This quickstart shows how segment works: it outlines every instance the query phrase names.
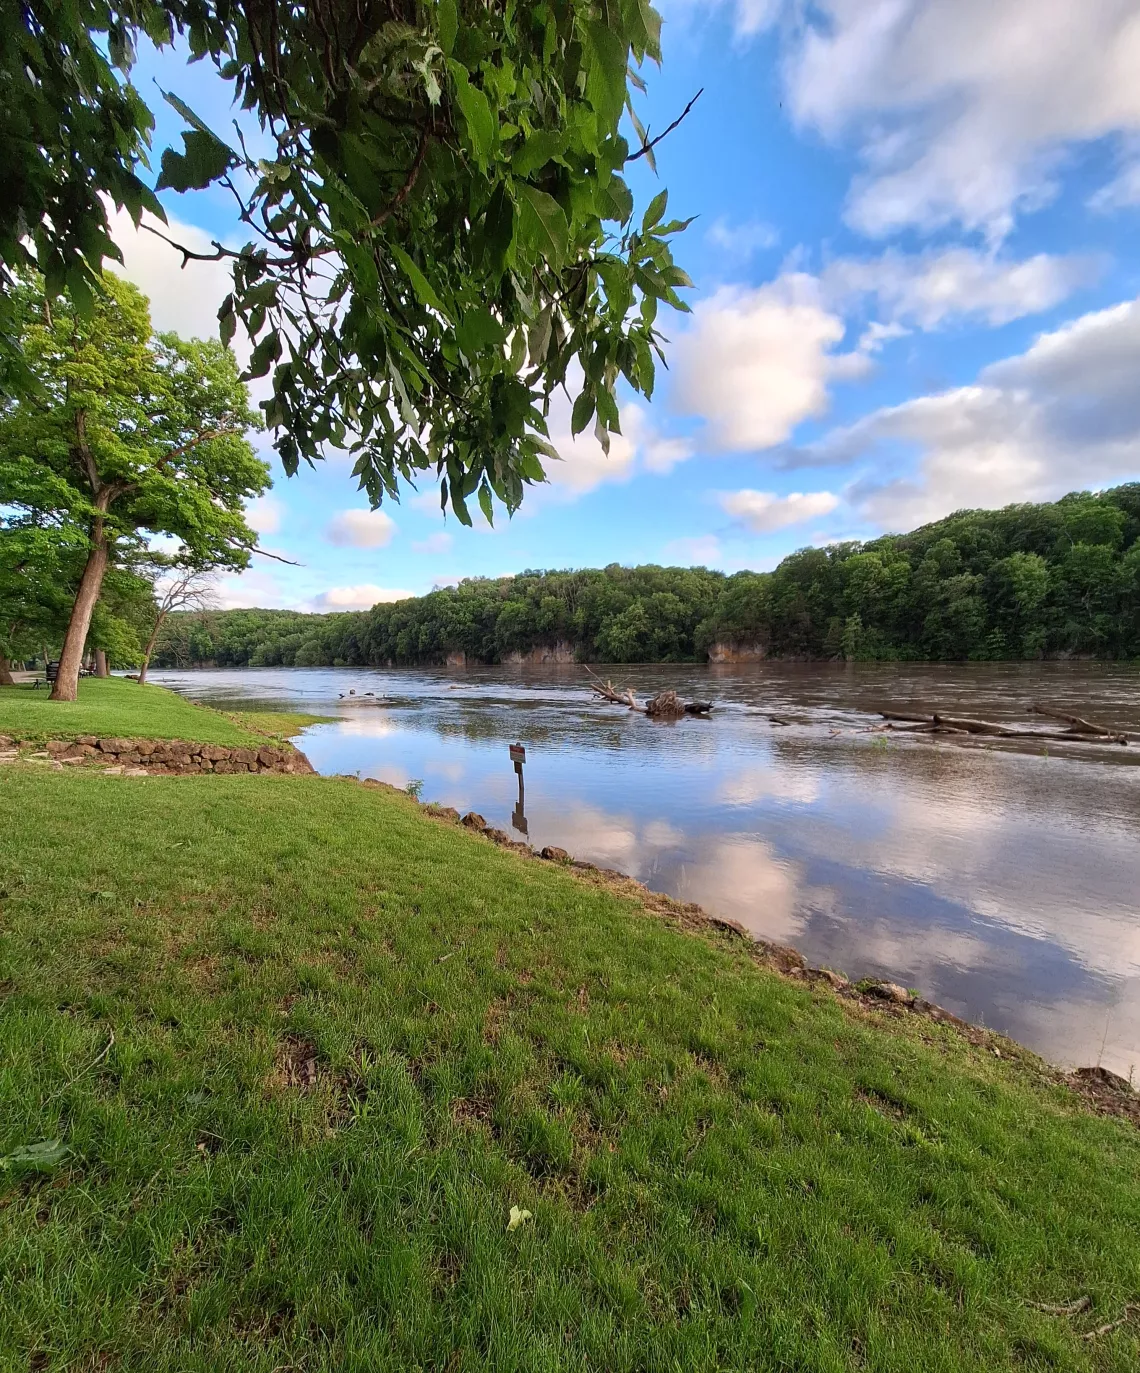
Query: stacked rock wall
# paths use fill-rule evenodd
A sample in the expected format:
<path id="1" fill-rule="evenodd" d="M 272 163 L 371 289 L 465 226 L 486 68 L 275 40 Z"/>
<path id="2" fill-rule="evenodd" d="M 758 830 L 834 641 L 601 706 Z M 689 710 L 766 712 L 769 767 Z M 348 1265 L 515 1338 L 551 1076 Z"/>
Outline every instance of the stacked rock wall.
<path id="1" fill-rule="evenodd" d="M 86 736 L 71 741 L 51 740 L 41 747 L 53 760 L 63 764 L 104 763 L 144 769 L 150 774 L 191 774 L 209 772 L 220 774 L 273 772 L 297 774 L 315 772 L 305 755 L 289 746 L 226 746 L 177 740 L 161 740 Z"/>

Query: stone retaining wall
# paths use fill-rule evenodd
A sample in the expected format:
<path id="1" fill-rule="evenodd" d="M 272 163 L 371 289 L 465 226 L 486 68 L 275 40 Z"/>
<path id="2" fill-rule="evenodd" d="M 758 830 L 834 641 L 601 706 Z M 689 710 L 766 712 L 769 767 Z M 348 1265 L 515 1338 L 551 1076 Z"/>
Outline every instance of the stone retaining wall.
<path id="1" fill-rule="evenodd" d="M 315 771 L 304 754 L 288 745 L 226 746 L 177 740 L 161 740 L 83 735 L 73 740 L 49 740 L 45 745 L 2 739 L 0 743 L 22 751 L 32 749 L 45 759 L 62 765 L 107 764 L 149 774 L 194 774 L 208 772 L 219 774 L 266 773 L 310 774 Z"/>

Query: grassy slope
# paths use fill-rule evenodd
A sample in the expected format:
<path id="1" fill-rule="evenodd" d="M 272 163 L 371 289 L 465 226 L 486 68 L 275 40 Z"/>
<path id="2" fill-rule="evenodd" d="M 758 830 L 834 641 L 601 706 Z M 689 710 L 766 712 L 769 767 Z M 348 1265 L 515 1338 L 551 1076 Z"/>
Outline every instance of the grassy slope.
<path id="1" fill-rule="evenodd" d="M 0 1183 L 0 1366 L 68 1368 L 377 1370 L 382 1369 L 1136 1369 L 1140 1345 L 1134 1325 L 1085 1344 L 1074 1331 L 1106 1320 L 1140 1292 L 1140 1136 L 1128 1125 L 1083 1115 L 1068 1098 L 927 1023 L 879 1031 L 830 1000 L 757 969 L 738 945 L 684 933 L 604 891 L 424 817 L 410 800 L 338 780 L 281 777 L 125 778 L 8 766 L 0 778 L 0 1152 L 59 1137 L 75 1152 L 51 1174 L 10 1172 Z M 1094 1314 L 1072 1321 L 1027 1307 L 1088 1294 Z M 512 1203 L 535 1213 L 517 1233 L 505 1232 Z"/>
<path id="2" fill-rule="evenodd" d="M 24 685 L 0 689 L 0 732 L 19 739 L 36 740 L 73 737 L 84 732 L 98 736 L 166 739 L 177 738 L 230 746 L 262 741 L 266 733 L 293 732 L 319 717 L 288 717 L 280 715 L 233 717 L 195 706 L 168 689 L 148 684 L 144 686 L 118 678 L 101 679 L 83 678 L 79 685 L 79 699 L 74 703 L 50 702 L 47 690 Z"/>

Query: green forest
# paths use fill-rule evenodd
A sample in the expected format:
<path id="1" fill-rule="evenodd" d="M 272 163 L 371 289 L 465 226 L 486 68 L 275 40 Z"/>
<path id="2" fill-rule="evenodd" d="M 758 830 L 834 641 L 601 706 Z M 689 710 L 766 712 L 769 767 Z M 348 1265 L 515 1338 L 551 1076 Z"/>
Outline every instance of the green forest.
<path id="1" fill-rule="evenodd" d="M 1027 659 L 1063 656 L 1140 658 L 1140 482 L 1102 492 L 1071 494 L 1054 503 L 1013 505 L 997 511 L 963 511 L 907 534 L 799 550 L 767 573 L 648 566 L 524 573 L 501 579 L 472 578 L 422 597 L 378 605 L 369 612 L 315 615 L 287 611 L 244 610 L 171 616 L 155 655 L 156 665 L 284 666 L 430 664 L 462 652 L 469 662 L 494 663 L 558 644 L 569 645 L 578 661 L 657 662 L 702 660 L 713 644 L 760 645 L 773 658 L 883 660 Z"/>

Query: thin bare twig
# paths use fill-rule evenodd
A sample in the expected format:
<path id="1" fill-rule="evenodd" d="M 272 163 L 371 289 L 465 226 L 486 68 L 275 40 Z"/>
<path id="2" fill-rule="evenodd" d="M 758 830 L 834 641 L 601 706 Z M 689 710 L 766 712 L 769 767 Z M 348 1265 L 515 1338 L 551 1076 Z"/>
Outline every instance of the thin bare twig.
<path id="1" fill-rule="evenodd" d="M 638 151 L 632 154 L 627 158 L 627 162 L 632 162 L 649 153 L 683 122 L 697 101 L 704 92 L 702 87 L 690 100 L 680 115 L 659 135 L 645 142 Z"/>
<path id="2" fill-rule="evenodd" d="M 1127 1323 L 1133 1313 L 1140 1313 L 1140 1304 L 1129 1303 L 1125 1306 L 1121 1316 L 1094 1329 L 1084 1333 L 1081 1338 L 1086 1341 L 1092 1341 Z"/>
<path id="3" fill-rule="evenodd" d="M 1048 1314 L 1070 1316 L 1078 1314 L 1091 1306 L 1091 1298 L 1086 1295 L 1066 1304 L 1058 1305 L 1029 1301 L 1027 1305 Z"/>

